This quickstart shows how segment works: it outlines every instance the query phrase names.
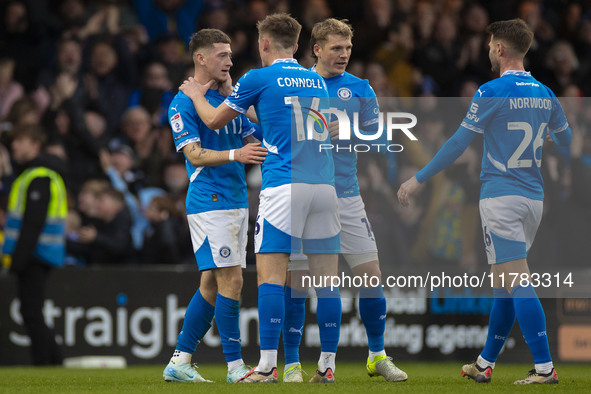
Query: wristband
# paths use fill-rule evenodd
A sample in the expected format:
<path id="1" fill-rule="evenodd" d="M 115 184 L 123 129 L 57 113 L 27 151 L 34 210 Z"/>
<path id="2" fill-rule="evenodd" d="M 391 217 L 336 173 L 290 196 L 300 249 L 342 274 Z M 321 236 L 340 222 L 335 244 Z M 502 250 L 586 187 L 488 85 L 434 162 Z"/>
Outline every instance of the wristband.
<path id="1" fill-rule="evenodd" d="M 235 153 L 235 149 L 231 149 L 229 152 L 229 156 L 228 157 L 229 161 L 235 161 L 235 156 L 234 158 Z"/>

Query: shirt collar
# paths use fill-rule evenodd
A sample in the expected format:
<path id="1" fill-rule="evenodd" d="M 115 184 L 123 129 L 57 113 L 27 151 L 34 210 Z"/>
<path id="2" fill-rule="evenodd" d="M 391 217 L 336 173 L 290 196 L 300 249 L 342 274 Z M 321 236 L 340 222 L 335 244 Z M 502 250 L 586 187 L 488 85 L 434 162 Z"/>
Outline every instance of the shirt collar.
<path id="1" fill-rule="evenodd" d="M 294 58 L 279 58 L 281 59 L 277 59 L 271 64 L 280 63 L 294 63 L 298 64 L 297 60 Z"/>
<path id="2" fill-rule="evenodd" d="M 339 74 L 332 77 L 326 78 L 324 79 L 330 79 L 344 76 L 344 73 L 340 74 Z M 316 64 L 314 64 L 311 69 L 311 71 L 317 72 L 316 71 Z"/>
<path id="3" fill-rule="evenodd" d="M 506 70 L 501 76 L 509 75 L 526 76 L 531 76 L 531 72 L 518 70 Z"/>

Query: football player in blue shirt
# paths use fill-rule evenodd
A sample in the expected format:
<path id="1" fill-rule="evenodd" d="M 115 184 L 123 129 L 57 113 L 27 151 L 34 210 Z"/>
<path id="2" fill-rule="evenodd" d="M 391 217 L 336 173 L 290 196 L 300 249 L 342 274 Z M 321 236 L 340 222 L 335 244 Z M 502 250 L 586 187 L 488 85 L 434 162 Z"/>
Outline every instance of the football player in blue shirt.
<path id="1" fill-rule="evenodd" d="M 388 381 L 403 381 L 407 379 L 407 375 L 393 364 L 384 349 L 386 302 L 381 285 L 381 274 L 376 243 L 365 210 L 364 204 L 360 194 L 357 176 L 357 155 L 353 148 L 355 142 L 362 143 L 368 141 L 356 140 L 333 141 L 331 145 L 335 164 L 335 184 L 337 193 L 341 226 L 341 253 L 350 267 L 353 275 L 379 278 L 380 284 L 377 288 L 368 285 L 359 289 L 359 312 L 368 337 L 369 355 L 366 366 L 369 376 L 382 376 Z M 353 30 L 345 21 L 330 18 L 314 25 L 311 34 L 311 45 L 314 56 L 317 60 L 314 70 L 325 79 L 331 99 L 331 106 L 346 113 L 352 121 L 355 112 L 359 115 L 359 127 L 367 134 L 376 134 L 379 126 L 379 108 L 376 96 L 368 81 L 359 78 L 345 71 L 351 54 Z M 283 338 L 285 353 L 284 381 L 301 382 L 302 378 L 299 357 L 299 350 L 305 319 L 305 304 L 307 289 L 301 286 L 301 277 L 308 274 L 308 264 L 303 255 L 293 255 L 289 263 L 287 287 L 285 294 L 286 315 L 283 330 Z"/>
<path id="2" fill-rule="evenodd" d="M 242 288 L 242 269 L 246 264 L 246 251 L 248 220 L 248 207 L 244 163 L 261 164 L 268 153 L 251 134 L 258 128 L 242 115 L 216 128 L 208 128 L 197 114 L 190 98 L 180 91 L 173 100 L 169 108 L 169 118 L 176 149 L 185 155 L 187 172 L 190 182 L 186 199 L 186 211 L 195 255 L 201 275 L 200 286 L 188 306 L 175 351 L 163 374 L 165 381 L 188 382 L 206 382 L 191 363 L 191 357 L 197 345 L 210 327 L 214 316 L 220 334 L 223 350 L 228 366 L 227 382 L 234 382 L 246 375 L 250 369 L 245 366 L 241 356 L 239 321 L 239 300 Z M 195 79 L 204 84 L 213 79 L 216 83 L 206 93 L 206 99 L 214 106 L 220 105 L 226 98 L 216 89 L 228 81 L 231 64 L 230 38 L 218 29 L 203 29 L 193 35 L 190 42 L 190 50 L 195 66 Z"/>
<path id="3" fill-rule="evenodd" d="M 263 144 L 270 152 L 262 166 L 263 181 L 255 233 L 255 251 L 257 255 L 259 329 L 261 352 L 259 364 L 240 382 L 277 382 L 277 350 L 285 312 L 284 295 L 289 253 L 302 251 L 308 255 L 312 275 L 319 277 L 337 276 L 340 226 L 337 208 L 337 197 L 334 186 L 334 166 L 331 153 L 320 149 L 321 144 L 329 141 L 329 129 L 321 112 L 328 107 L 328 93 L 323 79 L 316 73 L 301 67 L 294 58 L 301 25 L 287 14 L 274 14 L 257 23 L 259 34 L 259 51 L 263 67 L 249 71 L 235 85 L 233 94 L 215 109 L 208 104 L 203 95 L 208 85 L 203 86 L 190 79 L 180 88 L 192 98 L 199 115 L 208 127 L 215 128 L 227 123 L 253 105 L 262 130 Z M 312 377 L 311 382 L 334 382 L 335 357 L 340 329 L 341 307 L 339 289 L 322 283 L 316 290 L 318 297 L 318 320 L 322 350 L 317 373 Z"/>
<path id="4" fill-rule="evenodd" d="M 515 384 L 558 383 L 547 340 L 545 315 L 537 294 L 529 281 L 506 280 L 517 274 L 519 278 L 529 278 L 529 270 L 526 258 L 542 216 L 543 204 L 543 183 L 540 170 L 543 144 L 547 131 L 559 145 L 570 145 L 571 131 L 560 105 L 553 92 L 524 70 L 523 59 L 532 44 L 533 32 L 522 19 L 493 22 L 486 30 L 490 33 L 489 54 L 493 72 L 499 72 L 500 77 L 482 85 L 474 96 L 466 116 L 458 129 L 429 163 L 412 178 L 401 185 L 397 196 L 404 207 L 420 184 L 448 166 L 458 158 L 477 134 L 483 135 L 484 143 L 481 177 L 480 212 L 488 261 L 494 278 L 493 285 L 494 300 L 490 315 L 487 342 L 476 362 L 462 367 L 462 375 L 481 383 L 490 381 L 495 362 L 517 317 L 520 328 L 533 357 L 535 366 L 526 377 Z"/>

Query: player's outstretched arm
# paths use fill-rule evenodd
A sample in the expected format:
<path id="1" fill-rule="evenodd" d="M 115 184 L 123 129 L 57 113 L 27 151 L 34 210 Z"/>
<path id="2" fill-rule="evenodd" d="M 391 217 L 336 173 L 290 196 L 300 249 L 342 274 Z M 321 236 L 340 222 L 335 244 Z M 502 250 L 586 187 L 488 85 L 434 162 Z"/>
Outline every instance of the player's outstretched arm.
<path id="1" fill-rule="evenodd" d="M 409 179 L 401 185 L 397 193 L 398 199 L 401 205 L 405 207 L 408 206 L 410 197 L 414 194 L 420 185 L 420 184 L 414 175 L 413 177 Z"/>
<path id="2" fill-rule="evenodd" d="M 412 178 L 402 184 L 398 192 L 398 199 L 402 206 L 407 206 L 409 198 L 415 191 L 419 185 L 439 172 L 445 169 L 455 161 L 467 148 L 477 134 L 461 126 L 454 134 L 442 147 L 431 161 Z"/>
<path id="3" fill-rule="evenodd" d="M 198 114 L 201 119 L 207 127 L 213 130 L 221 128 L 227 124 L 239 114 L 239 112 L 234 110 L 223 103 L 216 107 L 211 106 L 205 97 L 206 92 L 216 83 L 213 80 L 204 85 L 203 85 L 196 81 L 193 77 L 190 77 L 178 88 L 191 99 Z"/>
<path id="4" fill-rule="evenodd" d="M 188 160 L 196 167 L 203 166 L 217 166 L 229 163 L 233 161 L 237 161 L 246 164 L 262 164 L 268 154 L 267 149 L 261 146 L 260 142 L 256 143 L 248 144 L 239 149 L 219 151 L 202 148 L 200 142 L 192 142 L 183 147 L 183 151 Z"/>

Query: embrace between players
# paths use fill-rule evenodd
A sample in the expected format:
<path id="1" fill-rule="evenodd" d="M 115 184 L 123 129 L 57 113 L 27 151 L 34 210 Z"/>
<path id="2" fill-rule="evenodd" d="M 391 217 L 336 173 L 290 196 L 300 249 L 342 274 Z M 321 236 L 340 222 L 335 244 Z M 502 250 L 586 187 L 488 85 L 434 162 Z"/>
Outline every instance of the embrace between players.
<path id="1" fill-rule="evenodd" d="M 314 112 L 330 106 L 360 114 L 359 123 L 365 132 L 375 132 L 379 125 L 377 97 L 367 82 L 345 72 L 351 53 L 353 32 L 348 23 L 331 18 L 316 24 L 311 33 L 311 48 L 318 63 L 308 71 L 293 58 L 302 25 L 287 14 L 274 14 L 257 23 L 262 68 L 248 71 L 232 89 L 229 70 L 232 65 L 229 36 L 217 29 L 203 29 L 193 35 L 189 48 L 195 67 L 195 75 L 184 82 L 168 110 L 176 150 L 184 152 L 190 184 L 185 202 L 196 261 L 201 272 L 201 284 L 189 304 L 173 356 L 162 374 L 166 381 L 206 382 L 190 359 L 215 318 L 228 368 L 227 381 L 232 383 L 277 382 L 277 350 L 282 332 L 285 352 L 284 382 L 303 382 L 299 351 L 305 316 L 305 302 L 308 291 L 297 278 L 303 275 L 338 275 L 338 256 L 341 252 L 355 275 L 381 276 L 376 244 L 368 222 L 356 177 L 356 153 L 343 151 L 335 153 L 317 148 L 330 137 L 328 129 L 305 133 L 302 109 Z M 540 168 L 533 165 L 524 176 L 518 168 L 505 165 L 505 174 L 498 174 L 515 139 L 508 138 L 501 151 L 488 150 L 493 156 L 491 172 L 483 182 L 481 209 L 484 231 L 495 242 L 486 245 L 492 272 L 528 271 L 525 258 L 541 216 Z M 557 383 L 545 336 L 535 339 L 524 330 L 521 316 L 527 313 L 531 333 L 545 331 L 545 321 L 539 301 L 532 287 L 496 290 L 487 343 L 477 362 L 463 367 L 462 373 L 478 382 L 489 381 L 496 358 L 504 342 L 495 338 L 506 331 L 505 339 L 517 315 L 537 367 L 521 383 Z M 255 245 L 258 287 L 260 359 L 255 369 L 247 367 L 241 357 L 239 321 L 239 300 L 243 282 L 241 269 L 245 266 L 248 208 L 244 164 L 261 164 L 263 177 L 255 233 Z M 515 79 L 534 80 L 523 68 L 523 58 L 532 42 L 519 44 L 531 32 L 522 21 L 514 20 L 491 24 L 490 61 L 504 74 L 490 83 L 484 98 L 516 96 L 506 85 Z M 399 188 L 399 200 L 404 206 L 418 185 L 454 161 L 478 132 L 485 135 L 485 146 L 505 137 L 490 121 L 502 111 L 502 102 L 490 101 L 482 105 L 480 123 L 464 121 L 456 133 L 427 166 Z M 395 366 L 384 350 L 386 300 L 380 287 L 359 288 L 359 311 L 368 336 L 369 353 L 366 365 L 367 373 L 394 382 L 407 380 L 407 374 Z M 340 334 L 341 302 L 338 288 L 315 288 L 318 299 L 317 316 L 321 345 L 318 367 L 310 382 L 335 383 L 335 358 Z M 546 122 L 559 143 L 569 143 L 570 131 L 557 100 L 550 113 L 508 114 L 532 125 Z M 522 206 L 521 211 L 499 213 L 520 222 L 520 214 L 530 218 L 526 229 L 504 228 L 493 212 L 507 208 L 504 198 L 511 198 L 510 207 Z M 502 186 L 507 174 L 525 182 L 527 192 L 491 196 L 484 192 L 486 183 L 493 190 L 508 190 Z M 553 93 L 539 83 L 518 97 L 553 97 Z M 534 150 L 522 154 L 537 157 L 542 155 Z M 349 94 L 338 94 L 343 87 Z"/>

